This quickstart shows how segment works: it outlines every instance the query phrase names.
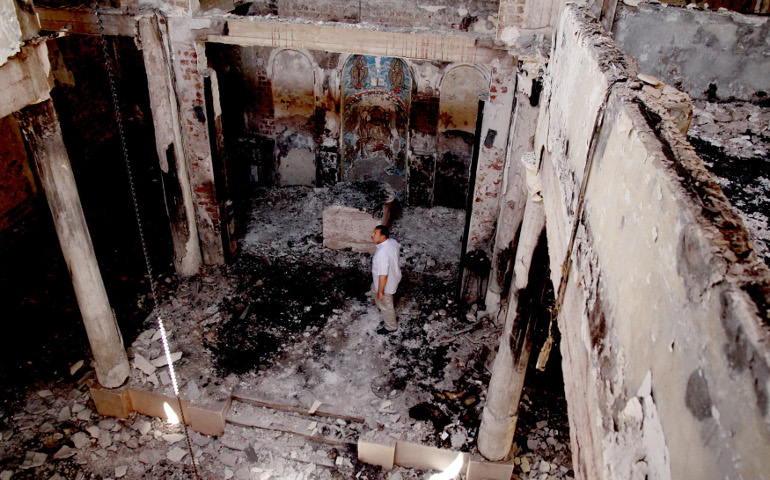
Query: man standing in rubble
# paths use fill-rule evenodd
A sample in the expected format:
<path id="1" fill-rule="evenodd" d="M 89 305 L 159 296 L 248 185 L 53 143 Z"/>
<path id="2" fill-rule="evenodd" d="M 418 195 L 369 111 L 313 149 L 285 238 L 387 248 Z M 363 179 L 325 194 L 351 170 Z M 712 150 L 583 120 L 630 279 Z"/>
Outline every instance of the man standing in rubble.
<path id="1" fill-rule="evenodd" d="M 399 329 L 394 307 L 394 296 L 401 278 L 401 273 L 399 265 L 400 244 L 394 239 L 390 238 L 390 233 L 388 227 L 384 225 L 377 225 L 371 235 L 371 239 L 376 245 L 376 251 L 372 260 L 372 274 L 373 278 L 372 291 L 376 304 L 382 315 L 382 324 L 377 330 L 377 334 L 385 334 L 393 332 Z"/>

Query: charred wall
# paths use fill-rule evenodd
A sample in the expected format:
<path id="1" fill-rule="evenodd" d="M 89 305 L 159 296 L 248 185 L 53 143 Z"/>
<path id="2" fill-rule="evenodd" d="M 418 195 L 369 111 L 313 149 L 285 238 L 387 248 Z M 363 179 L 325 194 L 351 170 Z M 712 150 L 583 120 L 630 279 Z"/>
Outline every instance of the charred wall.
<path id="1" fill-rule="evenodd" d="M 294 185 L 325 186 L 353 179 L 377 179 L 391 184 L 402 199 L 413 205 L 464 208 L 469 179 L 469 171 L 479 98 L 488 92 L 489 79 L 485 68 L 471 65 L 313 51 L 208 44 L 208 60 L 219 78 L 225 140 L 230 161 L 248 165 L 252 182 L 261 185 Z"/>
<path id="2" fill-rule="evenodd" d="M 553 283 L 560 284 L 562 263 L 569 254 L 573 260 L 559 317 L 565 386 L 569 409 L 575 470 L 577 478 L 766 478 L 763 453 L 770 448 L 768 405 L 768 366 L 770 362 L 767 300 L 770 272 L 752 250 L 740 218 L 668 114 L 663 102 L 634 82 L 637 73 L 584 7 L 569 4 L 562 14 L 548 68 L 534 149 L 545 153 L 541 169 Z M 572 227 L 578 221 L 574 245 L 569 252 Z M 581 187 L 586 192 L 581 208 Z"/>
<path id="3" fill-rule="evenodd" d="M 20 131 L 16 122 L 11 116 L 0 119 L 0 232 L 9 229 L 31 212 L 35 207 L 38 190 L 32 171 L 33 167 L 29 164 Z"/>

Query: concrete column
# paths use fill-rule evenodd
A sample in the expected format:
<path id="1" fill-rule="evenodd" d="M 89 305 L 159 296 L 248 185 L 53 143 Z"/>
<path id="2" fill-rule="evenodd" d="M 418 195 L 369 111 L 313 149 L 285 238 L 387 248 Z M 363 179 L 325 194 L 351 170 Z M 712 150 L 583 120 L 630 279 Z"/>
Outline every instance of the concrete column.
<path id="1" fill-rule="evenodd" d="M 514 271 L 512 288 L 516 291 L 526 288 L 528 284 L 529 274 L 532 258 L 540 236 L 545 226 L 545 212 L 542 200 L 536 201 L 530 196 L 527 201 L 524 217 L 522 224 L 520 238 L 516 251 L 514 263 Z"/>
<path id="2" fill-rule="evenodd" d="M 514 276 L 509 297 L 509 303 L 499 349 L 493 366 L 487 400 L 482 417 L 478 440 L 479 452 L 490 460 L 501 460 L 509 453 L 516 425 L 518 407 L 532 345 L 531 340 L 533 321 L 529 318 L 523 318 L 517 315 L 518 300 L 520 293 L 528 285 L 529 269 L 534 251 L 545 224 L 545 215 L 542 200 L 532 194 L 527 201 L 514 263 Z"/>
<path id="3" fill-rule="evenodd" d="M 517 412 L 532 344 L 532 322 L 517 315 L 518 293 L 512 291 L 509 297 L 507 314 L 499 348 L 493 366 L 486 404 L 484 408 L 478 438 L 479 452 L 486 458 L 493 461 L 502 460 L 510 451 L 517 421 Z M 512 343 L 517 347 L 515 351 L 510 348 Z M 520 337 L 513 340 L 512 335 Z"/>
<path id="4" fill-rule="evenodd" d="M 162 181 L 167 211 L 171 226 L 175 268 L 179 277 L 189 277 L 198 273 L 202 263 L 193 200 L 191 192 L 187 166 L 184 155 L 177 104 L 173 89 L 172 77 L 168 60 L 168 53 L 156 16 L 140 18 L 138 23 L 145 67 L 148 78 L 150 103 L 155 132 L 156 146 L 162 174 Z"/>
<path id="5" fill-rule="evenodd" d="M 123 384 L 129 373 L 129 365 L 118 326 L 110 306 L 80 202 L 77 189 L 52 100 L 24 108 L 17 116 L 30 152 L 34 159 L 39 177 L 48 201 L 63 254 L 72 278 L 74 289 L 96 364 L 96 375 L 100 384 L 107 388 L 116 388 Z"/>

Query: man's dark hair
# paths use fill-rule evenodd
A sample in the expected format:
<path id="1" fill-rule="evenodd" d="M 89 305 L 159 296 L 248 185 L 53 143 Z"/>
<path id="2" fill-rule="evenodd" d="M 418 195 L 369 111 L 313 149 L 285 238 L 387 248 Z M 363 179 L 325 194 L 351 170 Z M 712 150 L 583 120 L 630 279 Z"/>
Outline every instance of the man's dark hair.
<path id="1" fill-rule="evenodd" d="M 385 236 L 387 239 L 390 236 L 389 229 L 386 225 L 379 225 L 374 228 L 379 231 L 381 235 Z"/>

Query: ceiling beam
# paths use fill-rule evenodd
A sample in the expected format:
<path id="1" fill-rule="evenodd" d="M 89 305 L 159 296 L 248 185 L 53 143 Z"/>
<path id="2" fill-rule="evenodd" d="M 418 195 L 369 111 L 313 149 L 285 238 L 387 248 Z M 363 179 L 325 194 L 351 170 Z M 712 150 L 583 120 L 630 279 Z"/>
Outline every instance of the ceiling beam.
<path id="1" fill-rule="evenodd" d="M 379 31 L 329 25 L 308 25 L 236 19 L 227 19 L 227 33 L 222 35 L 208 35 L 206 41 L 247 46 L 259 46 L 318 50 L 342 53 L 354 53 L 381 56 L 391 56 L 416 59 L 483 64 L 489 64 L 494 59 L 507 57 L 507 50 L 495 47 L 493 41 L 458 35 L 450 36 L 432 34 Z"/>
<path id="2" fill-rule="evenodd" d="M 95 35 L 100 33 L 96 15 L 93 11 L 79 11 L 36 7 L 42 30 L 55 31 L 68 28 L 70 33 Z M 102 16 L 105 35 L 137 36 L 137 17 L 128 14 L 124 14 L 116 9 L 112 11 L 103 11 Z"/>

